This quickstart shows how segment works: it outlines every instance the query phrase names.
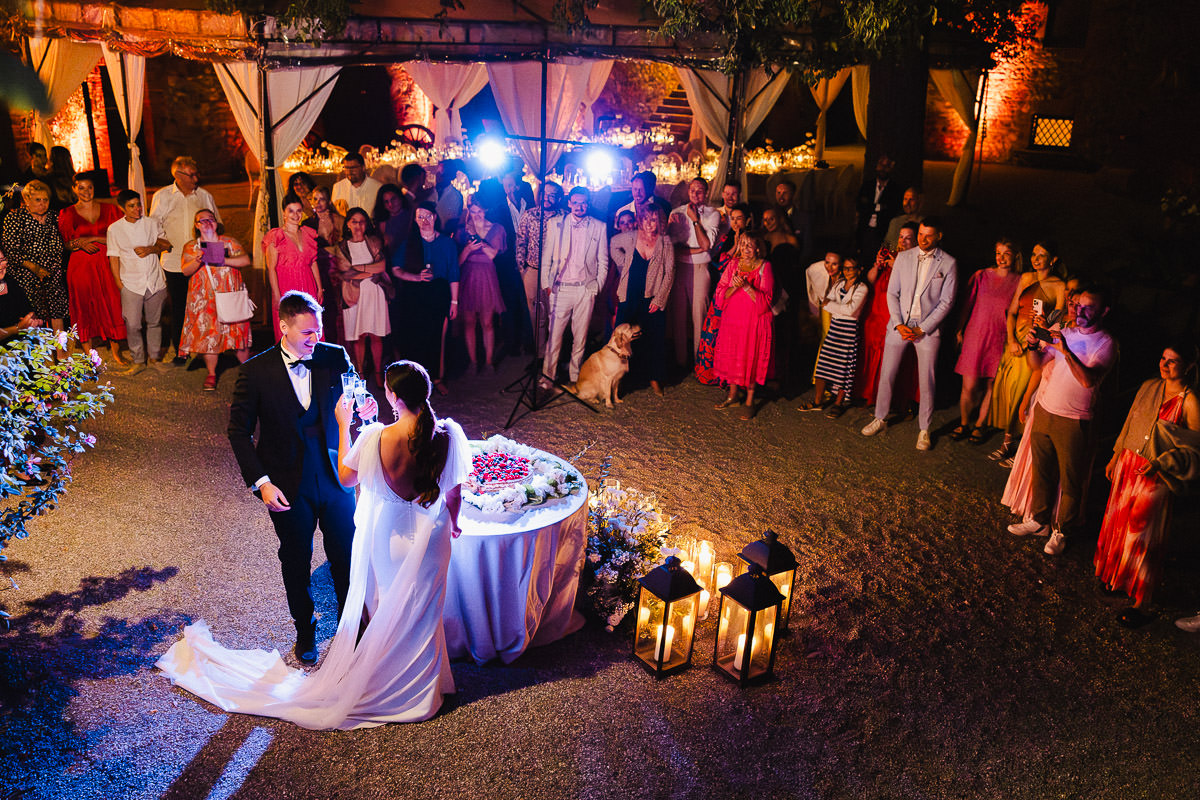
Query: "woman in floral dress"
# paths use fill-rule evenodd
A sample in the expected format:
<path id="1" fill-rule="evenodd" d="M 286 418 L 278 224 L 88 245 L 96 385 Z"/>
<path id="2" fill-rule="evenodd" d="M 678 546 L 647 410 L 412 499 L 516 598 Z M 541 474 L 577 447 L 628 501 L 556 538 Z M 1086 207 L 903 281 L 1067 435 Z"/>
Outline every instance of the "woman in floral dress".
<path id="1" fill-rule="evenodd" d="M 251 259 L 238 241 L 224 234 L 223 228 L 211 210 L 203 209 L 194 214 L 194 229 L 196 238 L 186 243 L 182 251 L 181 266 L 183 274 L 189 277 L 188 297 L 180 348 L 182 352 L 203 355 L 208 374 L 202 386 L 203 391 L 214 391 L 217 383 L 216 369 L 220 352 L 233 349 L 240 363 L 248 359 L 251 342 L 250 320 L 229 324 L 218 321 L 215 293 L 238 291 L 245 288 L 240 269 L 251 264 Z M 225 247 L 221 264 L 205 264 L 205 242 L 221 242 Z"/>
<path id="2" fill-rule="evenodd" d="M 1159 377 L 1144 382 L 1137 394 L 1104 473 L 1113 482 L 1094 557 L 1097 577 L 1111 590 L 1128 593 L 1134 605 L 1120 613 L 1119 622 L 1127 627 L 1138 627 L 1152 619 L 1145 611 L 1160 578 L 1170 519 L 1172 495 L 1199 476 L 1200 466 L 1200 405 L 1193 391 L 1199 354 L 1193 344 L 1174 344 L 1164 349 L 1158 363 Z"/>
<path id="3" fill-rule="evenodd" d="M 9 262 L 9 276 L 20 284 L 33 307 L 36 317 L 48 322 L 54 331 L 62 331 L 68 311 L 68 298 L 63 266 L 63 242 L 57 223 L 57 213 L 50 209 L 50 188 L 41 180 L 28 181 L 22 190 L 23 206 L 12 210 L 5 216 L 3 224 L 2 245 Z"/>

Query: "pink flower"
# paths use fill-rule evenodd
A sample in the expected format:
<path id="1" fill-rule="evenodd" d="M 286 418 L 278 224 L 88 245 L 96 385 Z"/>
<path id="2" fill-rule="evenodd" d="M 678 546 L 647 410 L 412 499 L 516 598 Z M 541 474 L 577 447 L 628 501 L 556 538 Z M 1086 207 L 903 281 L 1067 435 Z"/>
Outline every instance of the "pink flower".
<path id="1" fill-rule="evenodd" d="M 80 434 L 80 442 L 86 446 L 90 447 L 94 447 L 98 439 L 94 435 L 88 434 Z"/>
<path id="2" fill-rule="evenodd" d="M 90 349 L 89 353 L 89 357 L 94 367 L 98 368 L 102 366 L 103 362 L 101 357 L 98 352 L 94 349 Z"/>
<path id="3" fill-rule="evenodd" d="M 60 349 L 65 349 L 69 342 L 69 335 L 64 331 L 59 331 L 56 336 L 58 345 Z"/>

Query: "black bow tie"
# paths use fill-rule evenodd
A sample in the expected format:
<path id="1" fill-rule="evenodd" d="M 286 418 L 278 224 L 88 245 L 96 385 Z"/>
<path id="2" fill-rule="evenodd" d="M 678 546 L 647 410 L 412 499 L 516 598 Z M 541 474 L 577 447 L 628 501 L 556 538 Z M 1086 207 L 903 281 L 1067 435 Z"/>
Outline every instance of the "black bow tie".
<path id="1" fill-rule="evenodd" d="M 286 366 L 289 370 L 294 370 L 297 366 L 301 366 L 307 369 L 311 369 L 313 363 L 311 358 L 307 359 L 289 359 L 285 362 Z"/>

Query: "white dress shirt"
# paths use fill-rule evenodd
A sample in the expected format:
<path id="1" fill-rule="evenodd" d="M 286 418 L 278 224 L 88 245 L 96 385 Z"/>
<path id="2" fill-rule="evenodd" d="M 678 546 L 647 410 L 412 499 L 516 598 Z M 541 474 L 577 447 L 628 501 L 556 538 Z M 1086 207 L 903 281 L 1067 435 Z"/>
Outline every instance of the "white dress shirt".
<path id="1" fill-rule="evenodd" d="M 194 227 L 194 217 L 197 212 L 205 209 L 212 212 L 218 224 L 222 222 L 216 202 L 212 195 L 199 186 L 189 195 L 184 195 L 175 182 L 156 191 L 152 198 L 149 215 L 157 220 L 167 241 L 171 243 L 173 249 L 161 255 L 161 266 L 165 271 L 181 273 L 181 258 L 184 245 L 195 236 Z"/>
<path id="2" fill-rule="evenodd" d="M 921 296 L 928 280 L 929 274 L 934 262 L 934 254 L 932 250 L 927 252 L 922 250 L 918 252 L 918 269 L 916 287 L 913 296 L 913 301 L 909 311 L 909 319 L 921 319 L 922 312 L 921 307 Z"/>
<path id="3" fill-rule="evenodd" d="M 138 296 L 147 297 L 165 289 L 166 285 L 158 254 L 138 256 L 133 248 L 153 246 L 163 234 L 156 218 L 144 216 L 133 222 L 123 217 L 110 225 L 106 235 L 107 254 L 111 257 L 116 256 L 119 260 L 119 276 L 124 289 Z"/>

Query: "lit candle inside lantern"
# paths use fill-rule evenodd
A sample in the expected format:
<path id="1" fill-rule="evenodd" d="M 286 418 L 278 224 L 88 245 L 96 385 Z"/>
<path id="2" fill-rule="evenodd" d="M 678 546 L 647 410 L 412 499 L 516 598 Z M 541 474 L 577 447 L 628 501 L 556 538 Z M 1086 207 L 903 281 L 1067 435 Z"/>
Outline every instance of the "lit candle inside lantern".
<path id="1" fill-rule="evenodd" d="M 690 560 L 681 561 L 681 568 L 688 572 L 690 574 L 695 575 L 695 563 Z"/>
<path id="2" fill-rule="evenodd" d="M 671 625 L 666 625 L 666 633 L 664 638 L 662 625 L 658 625 L 656 631 L 656 638 L 655 659 L 660 660 L 665 662 L 670 660 L 675 628 Z"/>
<path id="3" fill-rule="evenodd" d="M 743 667 L 743 660 L 746 635 L 744 634 L 739 634 L 737 638 L 737 645 L 733 665 L 736 670 L 741 670 Z"/>
<path id="4" fill-rule="evenodd" d="M 702 589 L 699 596 L 699 619 L 703 620 L 707 619 L 711 595 L 706 589 Z"/>
<path id="5" fill-rule="evenodd" d="M 648 607 L 643 606 L 639 611 L 638 625 L 639 629 L 645 627 L 648 623 L 650 618 L 651 612 Z"/>
<path id="6" fill-rule="evenodd" d="M 721 562 L 717 567 L 715 583 L 718 590 L 724 587 L 732 581 L 732 565 L 726 562 Z"/>

